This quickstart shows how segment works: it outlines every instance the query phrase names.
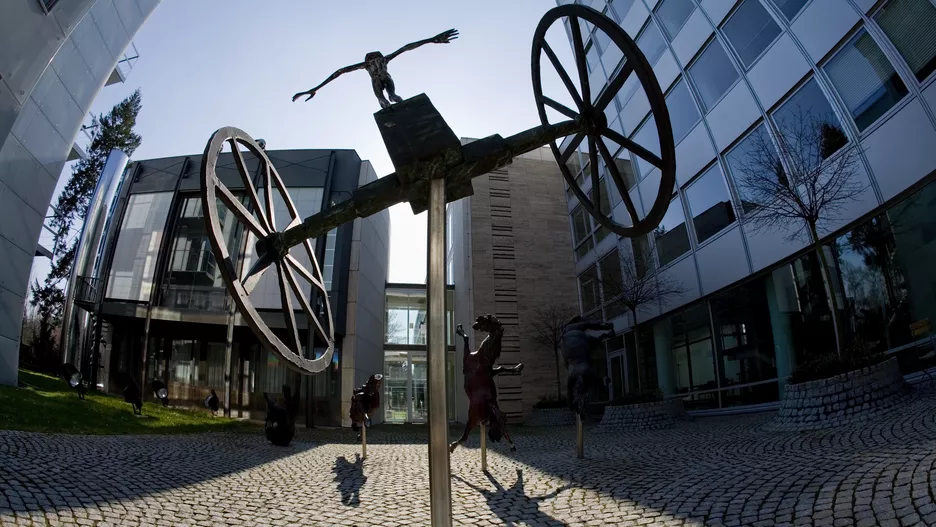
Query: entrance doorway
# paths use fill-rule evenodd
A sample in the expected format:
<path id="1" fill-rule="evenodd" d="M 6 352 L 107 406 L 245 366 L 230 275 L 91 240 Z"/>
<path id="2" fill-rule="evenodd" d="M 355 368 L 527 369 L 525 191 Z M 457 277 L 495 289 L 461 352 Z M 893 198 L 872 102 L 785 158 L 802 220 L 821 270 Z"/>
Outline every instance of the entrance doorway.
<path id="1" fill-rule="evenodd" d="M 417 351 L 386 351 L 384 365 L 384 397 L 385 421 L 397 423 L 417 423 L 426 422 L 428 415 L 428 394 L 427 374 L 428 366 L 426 352 L 421 350 Z"/>

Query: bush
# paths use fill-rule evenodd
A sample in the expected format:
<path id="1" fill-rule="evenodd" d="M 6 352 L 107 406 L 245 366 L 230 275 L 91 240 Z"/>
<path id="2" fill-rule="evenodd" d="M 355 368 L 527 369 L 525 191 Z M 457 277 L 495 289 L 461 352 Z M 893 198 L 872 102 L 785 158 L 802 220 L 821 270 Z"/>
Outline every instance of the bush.
<path id="1" fill-rule="evenodd" d="M 568 404 L 566 399 L 553 396 L 546 396 L 541 398 L 538 402 L 533 405 L 534 409 L 547 409 L 564 408 L 568 408 Z"/>
<path id="2" fill-rule="evenodd" d="M 843 351 L 841 357 L 834 353 L 819 356 L 809 360 L 798 366 L 789 379 L 789 385 L 824 379 L 884 362 L 889 356 L 877 350 L 864 341 L 857 341 Z"/>
<path id="3" fill-rule="evenodd" d="M 653 389 L 629 393 L 616 397 L 609 403 L 609 406 L 620 406 L 645 403 L 658 402 L 663 400 L 663 392 L 658 389 Z"/>

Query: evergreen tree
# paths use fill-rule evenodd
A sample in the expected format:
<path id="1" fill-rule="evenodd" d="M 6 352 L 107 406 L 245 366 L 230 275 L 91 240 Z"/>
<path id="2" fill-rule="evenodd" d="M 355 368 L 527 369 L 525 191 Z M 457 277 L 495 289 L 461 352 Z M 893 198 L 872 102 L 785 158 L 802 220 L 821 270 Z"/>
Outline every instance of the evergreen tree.
<path id="1" fill-rule="evenodd" d="M 91 140 L 87 158 L 79 160 L 73 167 L 69 181 L 57 200 L 50 223 L 53 234 L 53 262 L 51 271 L 41 285 L 37 279 L 33 286 L 32 305 L 36 307 L 39 319 L 38 334 L 34 340 L 33 357 L 40 363 L 35 365 L 44 368 L 54 368 L 58 366 L 60 354 L 55 337 L 55 329 L 60 325 L 65 301 L 64 286 L 70 275 L 76 256 L 78 237 L 68 240 L 74 226 L 82 224 L 86 218 L 89 203 L 111 149 L 119 149 L 131 156 L 141 142 L 141 137 L 133 132 L 141 105 L 141 92 L 138 90 L 113 107 L 109 113 L 92 117 Z"/>

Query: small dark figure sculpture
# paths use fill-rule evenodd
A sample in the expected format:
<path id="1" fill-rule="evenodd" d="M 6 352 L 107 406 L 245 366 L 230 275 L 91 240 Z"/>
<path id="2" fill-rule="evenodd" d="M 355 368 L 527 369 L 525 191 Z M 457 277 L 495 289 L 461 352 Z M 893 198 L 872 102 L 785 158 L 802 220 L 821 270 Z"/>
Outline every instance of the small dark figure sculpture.
<path id="1" fill-rule="evenodd" d="M 499 442 L 503 435 L 513 451 L 517 450 L 507 431 L 505 417 L 499 408 L 494 377 L 502 373 L 519 374 L 523 368 L 522 364 L 507 368 L 494 365 L 501 352 L 501 344 L 504 331 L 503 326 L 495 316 L 489 314 L 477 317 L 472 329 L 489 333 L 476 352 L 471 352 L 468 337 L 460 324 L 456 329 L 456 334 L 463 338 L 464 345 L 463 371 L 465 378 L 465 390 L 469 399 L 469 415 L 466 427 L 461 438 L 449 445 L 450 452 L 454 452 L 457 447 L 465 441 L 477 425 L 482 424 L 488 427 L 488 437 L 493 442 Z"/>
<path id="2" fill-rule="evenodd" d="M 589 351 L 600 344 L 602 339 L 614 335 L 613 325 L 599 320 L 586 319 L 576 316 L 564 326 L 561 339 L 560 346 L 568 370 L 567 385 L 567 398 L 571 409 L 585 419 L 588 405 L 588 400 L 587 396 L 590 389 L 602 381 L 594 372 L 589 362 Z M 586 332 L 591 330 L 598 331 L 611 330 L 602 337 L 594 337 Z"/>
<path id="3" fill-rule="evenodd" d="M 360 388 L 354 389 L 351 401 L 350 417 L 352 422 L 352 429 L 357 433 L 361 426 L 371 427 L 371 421 L 370 414 L 380 406 L 380 389 L 382 378 L 382 374 L 376 374 L 370 376 L 366 383 Z M 360 441 L 360 434 L 358 438 Z"/>
<path id="4" fill-rule="evenodd" d="M 283 385 L 284 404 L 280 405 L 275 399 L 268 394 L 264 394 L 268 405 L 268 409 L 265 424 L 265 434 L 268 440 L 276 446 L 288 446 L 295 434 L 295 419 L 299 405 L 299 397 L 298 392 L 293 396 L 289 385 Z"/>
<path id="5" fill-rule="evenodd" d="M 169 407 L 168 392 L 166 386 L 163 382 L 157 379 L 154 379 L 151 384 L 152 389 L 154 394 L 161 402 L 164 407 Z"/>
<path id="6" fill-rule="evenodd" d="M 68 383 L 77 392 L 79 399 L 84 399 L 87 390 L 86 385 L 80 372 L 75 366 L 69 363 L 66 363 L 62 365 L 61 375 Z"/>
<path id="7" fill-rule="evenodd" d="M 142 408 L 143 406 L 141 390 L 131 375 L 127 375 L 125 378 L 126 385 L 123 391 L 125 401 L 131 404 L 135 415 L 142 415 Z"/>
<path id="8" fill-rule="evenodd" d="M 216 415 L 219 408 L 219 399 L 214 389 L 210 389 L 210 394 L 205 401 L 205 406 L 210 409 L 213 416 Z"/>
<path id="9" fill-rule="evenodd" d="M 293 96 L 293 101 L 307 95 L 306 102 L 316 95 L 317 90 L 343 74 L 360 69 L 365 69 L 371 77 L 374 92 L 377 97 L 382 108 L 386 108 L 391 105 L 390 101 L 397 102 L 402 102 L 402 98 L 396 94 L 394 82 L 387 69 L 388 63 L 404 52 L 415 49 L 425 44 L 432 43 L 448 43 L 457 38 L 459 32 L 453 28 L 431 38 L 418 41 L 408 44 L 386 56 L 378 51 L 367 53 L 363 62 L 340 68 L 319 85 L 307 91 L 298 93 Z M 386 90 L 389 100 L 383 95 Z"/>

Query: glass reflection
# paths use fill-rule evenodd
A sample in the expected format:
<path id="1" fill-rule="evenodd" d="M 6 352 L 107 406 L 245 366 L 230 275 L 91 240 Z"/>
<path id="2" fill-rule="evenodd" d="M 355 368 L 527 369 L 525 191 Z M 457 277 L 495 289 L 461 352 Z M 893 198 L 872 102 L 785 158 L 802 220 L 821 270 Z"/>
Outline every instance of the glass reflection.
<path id="1" fill-rule="evenodd" d="M 691 407 L 707 406 L 711 400 L 717 402 L 715 371 L 710 324 L 707 307 L 704 303 L 685 310 L 672 318 L 672 328 L 673 332 L 671 344 L 676 377 L 677 391 L 683 393 L 712 390 L 710 394 L 701 394 L 693 400 L 686 402 Z"/>
<path id="2" fill-rule="evenodd" d="M 663 37 L 655 23 L 650 19 L 647 24 L 637 38 L 636 43 L 650 65 L 653 66 L 657 62 L 664 52 L 666 47 Z M 639 81 L 634 82 L 639 84 Z"/>
<path id="3" fill-rule="evenodd" d="M 660 266 L 664 266 L 689 251 L 690 247 L 687 230 L 680 201 L 678 197 L 671 202 L 661 224 L 654 230 L 655 243 Z"/>
<path id="4" fill-rule="evenodd" d="M 711 304 L 712 314 L 717 334 L 716 345 L 722 388 L 752 383 L 776 378 L 777 374 L 775 352 L 773 345 L 765 282 L 762 277 L 714 298 Z M 723 394 L 730 398 L 732 393 Z"/>
<path id="5" fill-rule="evenodd" d="M 650 151 L 660 157 L 660 150 L 659 137 L 654 116 L 651 115 L 638 130 L 632 138 L 634 142 Z M 641 178 L 645 177 L 654 167 L 647 161 L 635 155 Z"/>
<path id="6" fill-rule="evenodd" d="M 694 3 L 690 0 L 664 0 L 657 9 L 656 13 L 662 24 L 670 41 L 674 38 L 693 12 L 695 8 Z"/>
<path id="7" fill-rule="evenodd" d="M 753 63 L 781 32 L 780 28 L 758 0 L 745 0 L 737 9 L 723 28 L 728 41 L 735 50 L 741 62 L 745 68 L 749 68 Z"/>
<path id="8" fill-rule="evenodd" d="M 690 66 L 688 72 L 694 81 L 700 95 L 702 104 L 706 112 L 711 110 L 714 106 L 735 82 L 740 77 L 719 41 L 714 40 L 701 54 L 697 60 Z"/>
<path id="9" fill-rule="evenodd" d="M 695 103 L 691 96 L 686 82 L 681 78 L 676 85 L 666 97 L 666 104 L 670 116 L 674 141 L 677 145 L 700 119 L 700 115 Z"/>
<path id="10" fill-rule="evenodd" d="M 735 222 L 735 213 L 726 187 L 717 164 L 713 166 L 686 189 L 686 194 L 693 217 L 693 225 L 695 229 L 698 242 L 701 243 L 731 224 Z"/>
<path id="11" fill-rule="evenodd" d="M 772 115 L 785 142 L 795 157 L 810 161 L 827 158 L 848 142 L 840 123 L 815 79 L 811 79 Z M 812 152 L 818 148 L 819 152 Z"/>
<path id="12" fill-rule="evenodd" d="M 773 177 L 785 177 L 785 173 L 764 126 L 760 125 L 726 155 L 726 159 L 730 170 L 736 184 L 741 203 L 742 210 L 746 215 L 753 212 L 758 208 L 757 204 L 761 197 L 756 190 L 764 186 L 757 183 L 760 178 Z"/>

